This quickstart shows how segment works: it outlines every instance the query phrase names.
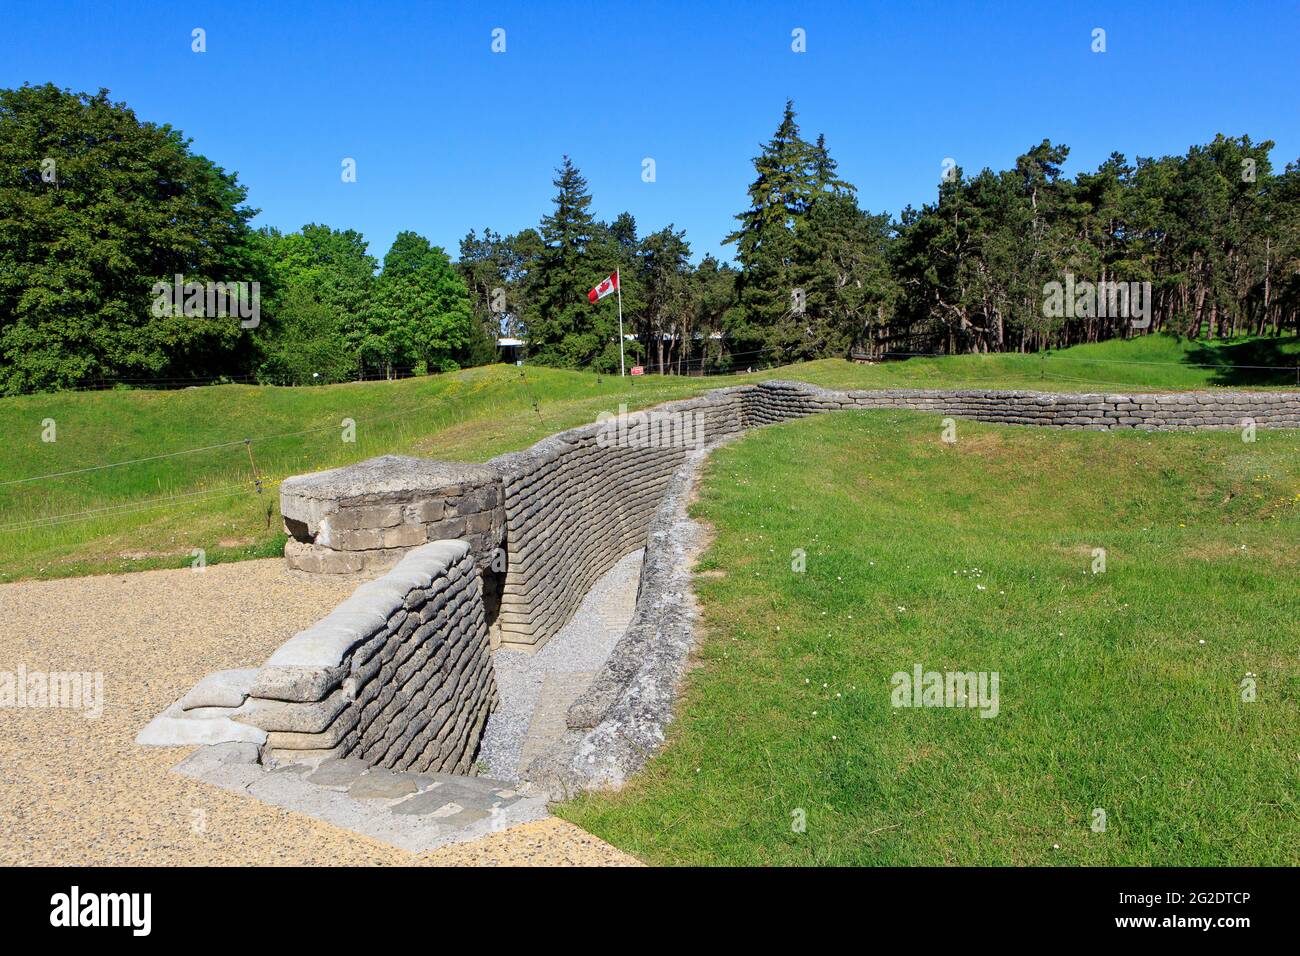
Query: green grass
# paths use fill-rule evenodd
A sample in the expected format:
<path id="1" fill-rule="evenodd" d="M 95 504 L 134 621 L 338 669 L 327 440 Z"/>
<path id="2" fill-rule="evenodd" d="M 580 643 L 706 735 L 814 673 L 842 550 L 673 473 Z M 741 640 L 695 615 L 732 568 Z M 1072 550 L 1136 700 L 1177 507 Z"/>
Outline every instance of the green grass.
<path id="1" fill-rule="evenodd" d="M 210 562 L 278 554 L 283 545 L 276 487 L 283 477 L 390 452 L 478 461 L 528 445 L 558 430 L 586 422 L 623 402 L 638 407 L 724 385 L 772 377 L 795 378 L 831 387 L 985 387 L 1075 390 L 1200 388 L 1223 384 L 1277 387 L 1293 374 L 1226 370 L 1222 364 L 1300 364 L 1300 340 L 1258 340 L 1207 346 L 1160 336 L 1070 349 L 1047 356 L 996 355 L 907 360 L 867 366 L 829 359 L 748 376 L 624 379 L 529 367 L 526 387 L 516 367 L 495 366 L 427 378 L 308 388 L 284 388 L 230 385 L 170 391 L 119 391 L 39 395 L 0 399 L 0 432 L 6 439 L 0 460 L 0 581 L 185 566 L 194 548 L 203 548 Z M 249 439 L 264 491 L 255 494 L 245 437 Z M 340 422 L 345 416 L 356 421 L 356 443 L 343 443 Z M 33 481 L 16 481 L 120 462 L 131 464 Z M 41 441 L 44 420 L 54 419 L 58 441 Z"/>
<path id="2" fill-rule="evenodd" d="M 819 416 L 752 433 L 712 456 L 695 511 L 717 534 L 696 568 L 704 629 L 665 750 L 620 793 L 589 796 L 559 807 L 561 816 L 653 864 L 1297 865 L 1300 850 L 1300 433 L 1261 430 L 1254 445 L 1234 433 L 1065 432 L 959 422 L 957 444 L 944 445 L 938 416 L 880 410 Z M 1001 677 L 999 714 L 987 720 L 968 709 L 891 707 L 891 675 L 919 664 L 928 670 L 997 671 Z M 1257 675 L 1257 701 L 1240 699 L 1246 673 Z M 1095 547 L 1107 551 L 1105 573 L 1092 574 Z M 806 551 L 806 572 L 792 572 L 793 549 Z M 1090 828 L 1098 807 L 1108 815 L 1105 833 Z M 806 832 L 792 832 L 795 811 L 806 813 Z"/>
<path id="3" fill-rule="evenodd" d="M 926 358 L 922 357 L 884 363 L 867 369 L 864 377 L 874 385 L 918 388 L 970 386 L 996 388 L 1018 388 L 1048 391 L 1111 391 L 1123 389 L 1180 390 L 1213 387 L 1300 388 L 1300 338 L 1244 339 L 1206 343 L 1161 334 L 1126 340 L 1115 340 L 1038 354 L 1003 353 Z M 865 374 L 844 362 L 838 371 L 826 371 L 820 383 L 832 387 L 859 387 Z"/>

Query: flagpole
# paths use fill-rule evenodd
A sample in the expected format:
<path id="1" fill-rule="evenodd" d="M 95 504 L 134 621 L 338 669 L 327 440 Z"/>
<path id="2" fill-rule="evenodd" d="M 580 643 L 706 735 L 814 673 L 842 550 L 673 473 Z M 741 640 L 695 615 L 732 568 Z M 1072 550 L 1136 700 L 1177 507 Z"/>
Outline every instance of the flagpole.
<path id="1" fill-rule="evenodd" d="M 619 267 L 616 267 L 616 288 L 618 300 L 619 328 L 620 358 L 620 377 L 625 377 L 624 344 L 623 317 L 621 303 L 621 277 Z"/>

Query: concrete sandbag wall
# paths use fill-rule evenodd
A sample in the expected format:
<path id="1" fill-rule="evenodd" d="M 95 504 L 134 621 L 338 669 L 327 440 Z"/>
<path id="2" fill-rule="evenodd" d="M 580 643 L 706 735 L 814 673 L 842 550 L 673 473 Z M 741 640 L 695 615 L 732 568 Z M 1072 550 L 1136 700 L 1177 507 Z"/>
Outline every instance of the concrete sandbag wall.
<path id="1" fill-rule="evenodd" d="M 1151 394 L 1081 393 L 1047 393 L 1032 391 L 899 389 L 837 392 L 789 380 L 759 383 L 746 397 L 746 415 L 754 426 L 819 412 L 851 408 L 907 408 L 995 423 L 1036 425 L 1076 429 L 1109 430 L 1123 428 L 1150 430 L 1234 429 L 1243 427 L 1244 418 L 1261 427 L 1300 427 L 1300 394 L 1280 392 L 1196 392 Z"/>
<path id="2" fill-rule="evenodd" d="M 469 772 L 483 729 L 496 700 L 480 576 L 466 541 L 440 541 L 413 549 L 388 574 L 362 585 L 330 614 L 277 649 L 256 677 L 244 721 L 267 732 L 265 747 L 273 757 L 290 760 L 322 756 L 357 757 L 373 765 L 399 770 Z"/>
<path id="3" fill-rule="evenodd" d="M 661 501 L 666 483 L 689 452 L 746 427 L 743 388 L 717 390 L 699 398 L 665 404 L 650 412 L 614 416 L 604 422 L 560 433 L 523 452 L 504 455 L 487 463 L 498 470 L 503 481 L 506 519 L 506 571 L 500 599 L 500 641 L 503 646 L 527 649 L 538 647 L 561 628 L 572 615 L 592 584 L 621 558 L 644 545 L 650 518 Z"/>
<path id="4" fill-rule="evenodd" d="M 695 608 L 690 600 L 691 558 L 701 533 L 686 513 L 693 479 L 704 458 L 704 452 L 688 455 L 666 486 L 664 496 L 649 525 L 637 602 L 631 624 L 587 689 L 567 710 L 564 736 L 530 763 L 524 776 L 556 799 L 569 799 L 584 790 L 621 786 L 666 741 L 674 697 L 694 642 Z M 794 382 L 773 381 L 744 389 L 742 416 L 748 426 L 771 424 L 819 412 L 858 408 L 910 408 L 987 421 L 1075 428 L 1239 428 L 1246 417 L 1263 427 L 1300 427 L 1300 393 L 1204 393 L 1177 395 L 1056 395 L 1027 392 L 969 392 L 902 390 L 843 393 Z"/>

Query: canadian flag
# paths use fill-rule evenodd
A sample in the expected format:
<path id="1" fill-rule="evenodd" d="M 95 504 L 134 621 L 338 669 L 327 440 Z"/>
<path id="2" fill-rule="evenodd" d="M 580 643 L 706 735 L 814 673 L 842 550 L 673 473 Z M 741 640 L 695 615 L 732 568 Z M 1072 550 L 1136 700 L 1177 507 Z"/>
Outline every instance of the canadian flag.
<path id="1" fill-rule="evenodd" d="M 589 291 L 588 296 L 589 302 L 594 303 L 612 293 L 616 291 L 619 287 L 619 275 L 617 271 L 610 275 Z"/>

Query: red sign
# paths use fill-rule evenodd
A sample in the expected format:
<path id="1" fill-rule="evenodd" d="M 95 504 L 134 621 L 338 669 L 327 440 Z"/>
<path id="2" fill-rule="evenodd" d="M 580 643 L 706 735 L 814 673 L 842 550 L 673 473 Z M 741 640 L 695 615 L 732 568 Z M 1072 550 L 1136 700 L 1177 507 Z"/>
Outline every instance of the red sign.
<path id="1" fill-rule="evenodd" d="M 630 371 L 631 375 L 635 376 L 644 375 L 644 367 L 637 365 L 639 366 L 633 366 Z"/>

